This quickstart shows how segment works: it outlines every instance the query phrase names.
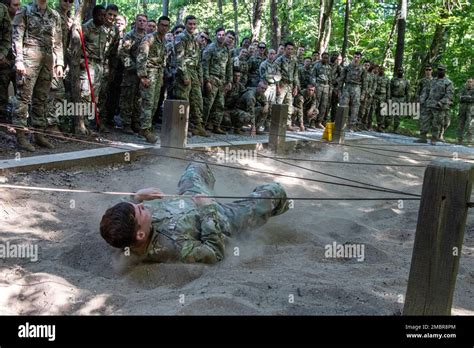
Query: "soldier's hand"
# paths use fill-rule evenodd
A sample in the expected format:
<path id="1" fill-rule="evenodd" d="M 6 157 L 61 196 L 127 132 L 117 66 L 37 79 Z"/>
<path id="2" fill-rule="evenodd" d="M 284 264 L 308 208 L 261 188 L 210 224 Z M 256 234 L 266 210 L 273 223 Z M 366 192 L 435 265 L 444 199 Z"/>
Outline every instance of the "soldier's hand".
<path id="1" fill-rule="evenodd" d="M 251 134 L 250 132 L 251 137 L 256 137 L 256 127 L 254 124 L 251 129 Z"/>
<path id="2" fill-rule="evenodd" d="M 149 79 L 146 77 L 141 77 L 140 80 L 144 88 L 148 88 L 150 85 L 150 79 Z"/>
<path id="3" fill-rule="evenodd" d="M 189 79 L 183 79 L 183 83 L 186 87 L 187 86 L 191 84 L 191 80 Z"/>
<path id="4" fill-rule="evenodd" d="M 62 78 L 64 74 L 63 73 L 63 67 L 61 66 L 56 66 L 54 70 L 55 70 L 55 76 L 59 78 Z"/>
<path id="5" fill-rule="evenodd" d="M 296 87 L 294 87 L 292 93 L 293 97 L 295 97 L 298 93 L 298 88 Z"/>
<path id="6" fill-rule="evenodd" d="M 227 92 L 231 90 L 232 88 L 232 83 L 226 83 L 224 87 L 224 91 Z"/>
<path id="7" fill-rule="evenodd" d="M 26 74 L 26 69 L 23 63 L 24 62 L 18 62 L 15 64 L 16 70 L 16 72 L 21 76 L 27 75 Z"/>
<path id="8" fill-rule="evenodd" d="M 163 198 L 163 192 L 157 188 L 146 188 L 140 190 L 135 193 L 135 199 L 139 200 L 140 201 L 145 201 L 150 200 L 159 199 Z"/>
<path id="9" fill-rule="evenodd" d="M 365 99 L 365 95 L 363 95 L 360 97 L 360 101 L 364 101 Z"/>
<path id="10" fill-rule="evenodd" d="M 67 23 L 68 29 L 70 30 L 72 26 L 74 23 L 74 22 L 73 18 L 68 18 Z"/>
<path id="11" fill-rule="evenodd" d="M 207 96 L 208 95 L 209 95 L 212 89 L 212 86 L 210 82 L 208 80 L 204 85 L 204 90 Z"/>

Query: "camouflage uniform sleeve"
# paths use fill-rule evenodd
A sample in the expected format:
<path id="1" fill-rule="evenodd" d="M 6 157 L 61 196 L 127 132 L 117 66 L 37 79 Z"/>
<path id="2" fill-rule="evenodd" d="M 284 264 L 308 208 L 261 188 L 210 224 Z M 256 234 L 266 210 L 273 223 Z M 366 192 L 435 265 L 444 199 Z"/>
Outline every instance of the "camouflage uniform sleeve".
<path id="1" fill-rule="evenodd" d="M 212 55 L 215 51 L 211 48 L 213 47 L 209 47 L 204 50 L 202 57 L 202 68 L 203 82 L 205 83 L 210 80 L 209 79 L 209 75 L 210 63 Z"/>
<path id="2" fill-rule="evenodd" d="M 361 79 L 362 77 L 362 86 L 361 95 L 366 95 L 366 93 L 368 88 L 368 84 L 367 69 L 366 71 L 364 67 L 362 73 Z"/>
<path id="3" fill-rule="evenodd" d="M 226 83 L 232 83 L 233 77 L 233 68 L 231 56 L 230 51 L 228 51 L 228 58 L 226 66 Z"/>
<path id="4" fill-rule="evenodd" d="M 184 43 L 182 38 L 182 34 L 181 34 L 176 37 L 175 42 L 175 49 L 176 61 L 177 71 L 176 73 L 178 76 L 181 75 L 183 80 L 189 80 L 190 78 L 185 66 L 185 43 Z"/>
<path id="5" fill-rule="evenodd" d="M 148 58 L 149 50 L 149 48 L 151 44 L 151 38 L 149 37 L 144 37 L 141 42 L 139 46 L 138 51 L 136 62 L 137 68 L 137 75 L 140 77 L 147 77 L 147 71 L 146 67 Z"/>
<path id="6" fill-rule="evenodd" d="M 460 102 L 463 103 L 470 103 L 474 102 L 474 97 L 470 94 L 468 89 L 464 87 L 460 92 Z"/>
<path id="7" fill-rule="evenodd" d="M 197 262 L 213 264 L 223 259 L 225 250 L 225 243 L 224 236 L 220 228 L 219 218 L 214 204 L 210 204 L 201 210 L 201 234 L 200 241 L 194 240 L 187 240 L 184 244 L 181 250 L 181 260 L 188 263 Z"/>
<path id="8" fill-rule="evenodd" d="M 54 62 L 54 66 L 64 66 L 63 47 L 62 32 L 61 19 L 58 13 L 55 13 L 55 23 L 53 37 L 53 50 Z"/>
<path id="9" fill-rule="evenodd" d="M 452 103 L 454 95 L 454 87 L 452 82 L 450 80 L 446 85 L 445 89 L 445 93 L 443 97 L 438 103 L 441 104 L 441 107 L 447 109 Z"/>
<path id="10" fill-rule="evenodd" d="M 342 70 L 339 80 L 339 88 L 341 92 L 343 92 L 342 91 L 345 81 L 347 75 L 347 71 L 348 67 L 344 67 Z"/>
<path id="11" fill-rule="evenodd" d="M 22 7 L 19 12 L 18 11 L 13 20 L 12 27 L 12 39 L 13 49 L 15 56 L 15 62 L 23 62 L 23 43 L 25 31 L 25 23 L 26 7 Z"/>
<path id="12" fill-rule="evenodd" d="M 7 7 L 0 3 L 0 21 L 2 24 L 0 35 L 1 35 L 0 42 L 0 61 L 7 56 L 11 47 L 12 43 L 11 37 L 12 33 L 12 29 L 11 22 Z"/>
<path id="13" fill-rule="evenodd" d="M 295 87 L 299 89 L 300 87 L 299 75 L 298 66 L 296 61 L 293 61 L 294 67 L 293 85 L 293 88 L 295 88 Z"/>
<path id="14" fill-rule="evenodd" d="M 132 44 L 130 32 L 129 32 L 124 35 L 124 36 L 121 42 L 120 42 L 117 54 L 118 54 L 118 58 L 124 63 L 124 66 L 126 66 L 125 62 L 128 56 L 129 58 L 130 56 L 130 51 Z"/>
<path id="15" fill-rule="evenodd" d="M 425 104 L 428 97 L 429 95 L 429 90 L 431 89 L 427 87 L 429 86 L 425 86 L 422 90 L 421 92 L 420 99 L 420 104 L 423 105 Z"/>

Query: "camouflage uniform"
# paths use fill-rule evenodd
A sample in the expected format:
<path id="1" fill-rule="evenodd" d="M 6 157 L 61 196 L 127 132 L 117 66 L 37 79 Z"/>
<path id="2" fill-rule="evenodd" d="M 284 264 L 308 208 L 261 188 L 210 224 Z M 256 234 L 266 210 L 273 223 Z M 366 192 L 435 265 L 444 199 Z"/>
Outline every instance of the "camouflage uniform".
<path id="1" fill-rule="evenodd" d="M 173 93 L 176 73 L 177 69 L 176 62 L 176 56 L 174 46 L 174 41 L 165 43 L 166 53 L 166 66 L 164 72 L 164 83 L 166 90 L 166 94 L 168 99 L 174 99 Z"/>
<path id="2" fill-rule="evenodd" d="M 391 81 L 390 85 L 391 93 L 390 98 L 392 103 L 409 103 L 409 83 L 406 79 L 402 78 L 394 77 Z M 407 116 L 403 115 L 397 114 L 399 115 L 392 115 L 391 119 L 393 119 L 393 130 L 395 131 L 399 128 L 400 120 L 401 116 Z"/>
<path id="3" fill-rule="evenodd" d="M 329 111 L 329 107 L 330 87 L 332 83 L 332 68 L 330 64 L 323 64 L 322 61 L 319 61 L 313 65 L 313 76 L 315 80 L 316 89 L 317 103 L 316 108 L 318 109 L 319 113 L 316 121 L 319 123 L 327 121 L 327 116 Z"/>
<path id="4" fill-rule="evenodd" d="M 139 127 L 140 103 L 140 96 L 139 91 L 140 85 L 140 81 L 137 74 L 137 58 L 139 46 L 146 32 L 140 33 L 133 29 L 126 33 L 124 37 L 118 53 L 119 57 L 123 61 L 124 71 L 121 87 L 120 104 L 120 114 L 123 127 L 130 127 L 133 123 L 136 130 Z"/>
<path id="5" fill-rule="evenodd" d="M 313 83 L 314 85 L 313 70 L 313 66 L 311 65 L 306 66 L 308 67 L 301 66 L 300 65 L 298 69 L 300 85 L 302 89 L 306 89 L 309 83 Z"/>
<path id="6" fill-rule="evenodd" d="M 53 76 L 50 94 L 49 92 L 47 103 L 47 119 L 49 125 L 59 124 L 63 130 L 70 132 L 72 129 L 72 117 L 65 115 L 58 115 L 56 105 L 63 102 L 66 98 L 66 93 L 65 82 L 67 78 L 67 68 L 69 61 L 69 57 L 68 50 L 70 38 L 70 31 L 68 25 L 68 21 L 69 17 L 68 13 L 64 13 L 58 5 L 56 9 L 61 19 L 62 41 L 64 64 L 64 76 L 62 77 Z"/>
<path id="7" fill-rule="evenodd" d="M 102 26 L 98 27 L 94 24 L 93 19 L 91 19 L 83 24 L 82 27 L 83 34 L 86 53 L 87 55 L 89 71 L 93 89 L 96 106 L 99 105 L 99 97 L 101 89 L 101 83 L 103 75 L 103 61 L 105 60 L 106 48 L 106 33 Z M 81 79 L 81 97 L 83 102 L 88 103 L 92 103 L 92 97 L 88 78 L 87 71 L 85 68 L 81 70 L 80 81 Z M 95 126 L 95 120 L 90 123 Z"/>
<path id="8" fill-rule="evenodd" d="M 332 70 L 332 83 L 330 86 L 330 94 L 331 98 L 330 105 L 330 112 L 331 118 L 330 116 L 331 121 L 335 121 L 336 114 L 339 101 L 340 89 L 341 91 L 340 84 L 340 77 L 342 73 L 342 66 L 336 63 L 331 64 Z"/>
<path id="9" fill-rule="evenodd" d="M 225 95 L 225 109 L 223 123 L 228 129 L 232 127 L 231 115 L 234 111 L 236 107 L 237 102 L 242 94 L 247 90 L 241 82 L 233 82 L 231 90 L 227 91 Z"/>
<path id="10" fill-rule="evenodd" d="M 350 128 L 358 124 L 358 115 L 361 96 L 365 95 L 367 88 L 367 72 L 363 65 L 355 65 L 352 63 L 342 69 L 340 88 L 342 88 L 340 103 L 341 106 L 350 106 L 350 115 L 348 124 Z"/>
<path id="11" fill-rule="evenodd" d="M 366 99 L 364 103 L 364 108 L 361 107 L 360 116 L 362 120 L 362 124 L 368 129 L 372 129 L 372 116 L 376 107 L 375 100 L 374 101 L 375 92 L 377 88 L 377 83 L 378 79 L 376 75 L 369 71 L 367 75 L 368 79 L 368 86 L 366 94 Z"/>
<path id="12" fill-rule="evenodd" d="M 194 36 L 190 34 L 185 30 L 175 38 L 175 42 L 176 64 L 177 68 L 174 95 L 177 99 L 184 100 L 188 100 L 190 104 L 190 124 L 195 127 L 202 127 L 203 102 L 201 90 L 202 82 L 202 70 L 200 62 L 200 50 L 199 45 Z M 184 85 L 183 80 L 191 80 L 190 85 Z"/>
<path id="13" fill-rule="evenodd" d="M 285 104 L 289 105 L 289 109 L 287 121 L 287 125 L 291 127 L 291 117 L 293 113 L 293 102 L 294 98 L 292 92 L 294 88 L 299 88 L 298 67 L 296 59 L 292 58 L 287 58 L 284 54 L 275 60 L 275 64 L 278 68 L 281 75 L 281 79 L 278 85 L 280 90 L 277 93 L 277 97 L 276 104 Z"/>
<path id="14" fill-rule="evenodd" d="M 140 117 L 140 126 L 142 130 L 150 129 L 152 128 L 153 116 L 158 106 L 159 96 L 163 79 L 163 73 L 164 69 L 166 52 L 164 39 L 160 40 L 157 32 L 146 35 L 139 45 L 136 61 L 137 69 L 137 74 L 139 78 L 146 77 L 150 80 L 150 84 L 148 88 L 146 88 L 140 83 L 140 95 L 142 102 Z"/>
<path id="15" fill-rule="evenodd" d="M 265 95 L 269 104 L 269 109 L 268 113 L 271 114 L 271 110 L 272 104 L 276 103 L 276 96 L 277 84 L 281 79 L 281 75 L 278 68 L 274 61 L 270 62 L 267 58 L 260 66 L 259 73 L 261 79 L 267 83 L 267 88 L 265 92 Z M 267 122 L 266 127 L 269 128 L 269 122 Z"/>
<path id="16" fill-rule="evenodd" d="M 250 123 L 258 128 L 264 124 L 268 116 L 268 102 L 264 94 L 257 93 L 256 88 L 249 87 L 239 99 L 236 105 L 236 110 L 231 114 L 233 128 L 239 129 L 243 126 Z"/>
<path id="17" fill-rule="evenodd" d="M 472 120 L 474 113 L 474 88 L 464 87 L 460 92 L 460 97 L 459 120 L 459 124 L 458 139 L 462 143 L 465 133 L 467 142 L 472 142 L 472 134 L 474 130 L 474 126 Z"/>
<path id="18" fill-rule="evenodd" d="M 420 79 L 419 83 L 418 83 L 416 95 L 417 96 L 417 100 L 420 104 L 420 127 L 423 122 L 426 122 L 425 120 L 427 116 L 426 105 L 424 102 L 421 102 L 421 96 L 425 88 L 429 88 L 429 85 L 433 79 L 434 78 L 430 78 L 424 77 L 424 78 Z"/>
<path id="19" fill-rule="evenodd" d="M 241 75 L 241 77 L 240 82 L 245 86 L 247 85 L 249 72 L 249 61 L 248 56 L 246 59 L 242 59 L 238 57 L 234 57 L 232 60 L 233 67 L 236 68 L 240 69 Z"/>
<path id="20" fill-rule="evenodd" d="M 232 62 L 229 51 L 225 44 L 220 45 L 216 43 L 211 43 L 205 50 L 203 54 L 203 59 L 202 68 L 204 85 L 208 82 L 211 84 L 211 90 L 204 95 L 203 106 L 203 120 L 210 126 L 219 127 L 224 116 L 224 88 L 225 84 L 232 83 Z"/>
<path id="21" fill-rule="evenodd" d="M 377 78 L 376 91 L 375 89 L 374 101 L 376 105 L 375 109 L 376 113 L 376 117 L 377 125 L 379 131 L 387 128 L 389 123 L 390 119 L 388 115 L 382 115 L 381 111 L 382 109 L 382 103 L 388 103 L 388 99 L 390 95 L 390 82 L 388 77 L 379 75 Z"/>
<path id="22" fill-rule="evenodd" d="M 0 31 L 0 122 L 6 121 L 7 119 L 8 89 L 9 84 L 11 80 L 11 56 L 12 34 L 11 20 L 8 12 L 8 8 L 2 3 L 0 3 L 0 24 L 1 22 Z"/>
<path id="23" fill-rule="evenodd" d="M 259 70 L 261 63 L 266 59 L 265 57 L 258 54 L 251 56 L 248 60 L 248 74 L 247 87 L 255 87 L 257 86 L 260 79 Z"/>
<path id="24" fill-rule="evenodd" d="M 231 203 L 221 203 L 214 201 L 210 204 L 200 208 L 192 199 L 187 198 L 183 199 L 155 200 L 148 202 L 144 205 L 152 211 L 152 229 L 151 238 L 143 261 L 155 262 L 180 261 L 189 263 L 198 262 L 212 264 L 222 260 L 225 254 L 225 242 L 227 238 L 255 229 L 265 224 L 270 217 L 282 214 L 288 210 L 285 189 L 278 183 L 259 185 L 251 194 L 249 198 Z M 207 165 L 191 163 L 187 168 L 178 185 L 178 195 L 195 195 L 200 194 L 213 195 L 215 179 L 213 174 Z M 270 199 L 252 199 L 266 196 Z"/>
<path id="25" fill-rule="evenodd" d="M 63 57 L 61 19 L 56 11 L 47 7 L 43 15 L 36 2 L 21 8 L 14 17 L 12 38 L 16 59 L 16 63 L 23 62 L 26 69 L 26 74 L 22 80 L 17 83 L 17 102 L 13 123 L 20 126 L 27 126 L 28 107 L 31 103 L 31 125 L 36 128 L 45 128 L 48 124 L 45 107 L 53 75 L 53 67 L 58 66 L 64 66 Z"/>
<path id="26" fill-rule="evenodd" d="M 432 139 L 433 141 L 439 140 L 442 133 L 443 128 L 446 128 L 449 120 L 449 108 L 453 101 L 454 89 L 453 83 L 446 77 L 441 79 L 439 78 L 433 79 L 428 88 L 423 91 L 420 101 L 426 104 L 427 110 L 427 116 L 420 128 L 420 134 L 422 138 L 426 138 L 426 135 L 429 131 L 431 125 Z"/>
<path id="27" fill-rule="evenodd" d="M 317 108 L 318 100 L 316 92 L 311 95 L 308 93 L 307 89 L 303 89 L 300 94 L 295 97 L 295 102 L 294 104 L 296 117 L 299 123 L 303 122 L 307 124 L 311 125 L 312 121 L 317 118 L 319 112 Z"/>

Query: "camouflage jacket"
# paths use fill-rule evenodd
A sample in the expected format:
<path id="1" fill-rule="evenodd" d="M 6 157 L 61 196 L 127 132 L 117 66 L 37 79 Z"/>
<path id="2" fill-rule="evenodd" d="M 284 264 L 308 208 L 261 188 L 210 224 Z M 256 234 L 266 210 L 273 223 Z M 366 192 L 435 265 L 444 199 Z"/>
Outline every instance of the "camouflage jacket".
<path id="1" fill-rule="evenodd" d="M 342 75 L 342 69 L 341 65 L 335 63 L 331 65 L 331 66 L 332 86 L 335 88 L 339 88 L 341 73 Z"/>
<path id="2" fill-rule="evenodd" d="M 275 64 L 278 66 L 280 73 L 282 77 L 280 84 L 290 84 L 294 87 L 299 87 L 300 86 L 298 74 L 298 64 L 295 58 L 287 58 L 284 54 L 275 60 Z"/>
<path id="3" fill-rule="evenodd" d="M 441 79 L 437 78 L 433 79 L 429 85 L 429 88 L 425 88 L 420 99 L 420 102 L 426 102 L 426 106 L 432 108 L 446 110 L 448 110 L 453 101 L 454 93 L 454 87 L 452 81 L 445 77 Z"/>
<path id="4" fill-rule="evenodd" d="M 118 57 L 122 60 L 125 70 L 131 71 L 132 70 L 136 70 L 136 66 L 138 51 L 140 44 L 145 35 L 145 32 L 139 33 L 134 29 L 133 29 L 125 34 L 118 51 Z"/>
<path id="5" fill-rule="evenodd" d="M 261 64 L 266 58 L 261 56 L 261 55 L 256 54 L 258 55 L 253 55 L 249 58 L 248 59 L 248 67 L 249 65 L 248 72 L 249 78 L 251 77 L 255 77 L 259 76 L 259 69 Z"/>
<path id="6" fill-rule="evenodd" d="M 244 85 L 240 82 L 236 83 L 234 82 L 233 81 L 231 90 L 228 91 L 225 96 L 225 108 L 228 109 L 234 109 L 237 102 L 240 97 L 245 91 L 246 90 Z"/>
<path id="7" fill-rule="evenodd" d="M 389 79 L 385 76 L 379 76 L 381 75 L 377 76 L 377 81 L 375 95 L 379 100 L 380 101 L 387 101 L 390 95 L 390 83 Z"/>
<path id="8" fill-rule="evenodd" d="M 25 56 L 31 58 L 35 56 L 38 51 L 53 55 L 55 66 L 64 66 L 64 62 L 62 42 L 62 36 L 61 19 L 58 13 L 54 10 L 48 7 L 43 16 L 36 3 L 32 3 L 21 8 L 14 17 L 13 22 L 12 40 L 16 62 L 23 62 Z"/>
<path id="9" fill-rule="evenodd" d="M 11 48 L 12 40 L 12 31 L 11 20 L 8 12 L 8 8 L 2 3 L 0 3 L 0 21 L 1 25 L 0 30 L 0 61 L 7 57 L 8 57 Z M 1 61 L 0 63 L 0 67 L 2 66 Z"/>
<path id="10" fill-rule="evenodd" d="M 327 64 L 323 64 L 322 61 L 318 61 L 313 65 L 312 74 L 314 78 L 313 84 L 314 82 L 318 85 L 327 85 L 327 84 L 331 85 L 332 83 L 332 72 L 333 68 L 332 67 L 329 63 Z"/>
<path id="11" fill-rule="evenodd" d="M 175 52 L 176 56 L 177 76 L 180 76 L 183 80 L 187 80 L 191 78 L 189 72 L 193 71 L 197 72 L 199 78 L 202 83 L 202 70 L 200 62 L 200 58 L 201 54 L 199 45 L 197 41 L 194 36 L 190 34 L 185 30 L 175 38 Z"/>
<path id="12" fill-rule="evenodd" d="M 261 63 L 259 70 L 259 75 L 261 80 L 265 81 L 268 85 L 274 85 L 281 80 L 281 75 L 280 75 L 278 67 L 276 66 L 274 62 L 271 62 L 267 59 Z"/>
<path id="13" fill-rule="evenodd" d="M 141 42 L 139 46 L 136 60 L 137 70 L 137 75 L 140 77 L 148 76 L 150 70 L 156 70 L 163 69 L 165 65 L 165 61 L 166 53 L 165 43 L 164 39 L 160 41 L 157 31 L 146 35 Z"/>
<path id="14" fill-rule="evenodd" d="M 107 60 L 115 59 L 117 56 L 120 38 L 119 37 L 119 33 L 118 28 L 114 25 L 109 26 L 105 24 L 104 23 L 103 28 L 106 34 L 105 56 Z"/>
<path id="15" fill-rule="evenodd" d="M 395 77 L 391 80 L 390 85 L 391 93 L 390 98 L 405 98 L 405 102 L 409 102 L 409 83 L 407 79 Z"/>
<path id="16" fill-rule="evenodd" d="M 367 72 L 365 68 L 361 65 L 356 66 L 352 63 L 343 68 L 340 79 L 340 83 L 339 87 L 341 88 L 345 85 L 361 85 L 361 95 L 365 95 L 367 88 Z"/>
<path id="17" fill-rule="evenodd" d="M 430 83 L 433 79 L 431 78 L 423 77 L 423 78 L 419 80 L 417 87 L 416 95 L 419 101 L 424 89 L 428 87 Z"/>
<path id="18" fill-rule="evenodd" d="M 301 88 L 306 88 L 309 82 L 310 83 L 314 83 L 313 73 L 311 65 L 306 68 L 304 66 L 300 66 L 298 70 L 299 81 L 300 81 Z"/>
<path id="19" fill-rule="evenodd" d="M 375 93 L 377 86 L 377 76 L 370 72 L 368 72 L 367 75 L 367 81 L 368 79 L 367 88 L 367 95 L 372 98 L 375 94 Z"/>
<path id="20" fill-rule="evenodd" d="M 248 112 L 251 115 L 255 116 L 255 107 L 258 106 L 264 107 L 268 105 L 268 101 L 264 94 L 257 93 L 256 88 L 247 88 L 242 96 L 238 100 L 236 105 L 238 109 Z"/>
<path id="21" fill-rule="evenodd" d="M 460 92 L 460 103 L 464 104 L 474 104 L 474 88 L 471 88 L 463 87 Z"/>
<path id="22" fill-rule="evenodd" d="M 303 108 L 306 110 L 312 108 L 317 108 L 317 101 L 318 101 L 316 93 L 310 94 L 309 93 L 307 90 L 308 89 L 303 89 L 300 94 L 300 95 L 302 98 L 303 104 Z"/>
<path id="23" fill-rule="evenodd" d="M 107 44 L 106 42 L 107 38 L 107 34 L 104 29 L 103 26 L 97 27 L 94 23 L 92 19 L 83 24 L 82 27 L 83 34 L 85 46 L 87 57 L 89 60 L 93 60 L 101 62 L 104 62 L 105 58 Z"/>
<path id="24" fill-rule="evenodd" d="M 206 82 L 210 80 L 210 76 L 216 77 L 223 82 L 228 83 L 232 83 L 232 61 L 230 55 L 229 49 L 223 43 L 222 47 L 215 43 L 210 43 L 206 48 L 203 53 L 202 69 L 203 77 L 203 81 Z"/>

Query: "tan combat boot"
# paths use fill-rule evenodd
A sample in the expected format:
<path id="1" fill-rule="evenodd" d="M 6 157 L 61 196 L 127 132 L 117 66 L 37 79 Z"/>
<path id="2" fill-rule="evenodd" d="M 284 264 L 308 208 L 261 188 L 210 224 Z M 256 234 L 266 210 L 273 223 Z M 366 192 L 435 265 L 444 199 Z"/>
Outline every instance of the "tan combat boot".
<path id="1" fill-rule="evenodd" d="M 210 136 L 203 127 L 202 124 L 198 123 L 200 124 L 194 125 L 196 126 L 192 128 L 191 131 L 193 135 L 197 135 L 201 136 L 208 137 Z"/>
<path id="2" fill-rule="evenodd" d="M 220 134 L 225 135 L 228 134 L 218 126 L 214 126 L 212 132 L 216 134 Z"/>
<path id="3" fill-rule="evenodd" d="M 49 149 L 53 149 L 55 148 L 54 145 L 47 140 L 44 135 L 37 133 L 34 136 L 35 143 L 41 147 L 47 148 Z"/>
<path id="4" fill-rule="evenodd" d="M 29 142 L 25 135 L 24 131 L 22 130 L 17 129 L 16 132 L 17 145 L 22 149 L 27 150 L 25 151 L 33 152 L 35 151 L 35 147 L 31 144 Z"/>
<path id="5" fill-rule="evenodd" d="M 141 136 L 145 137 L 146 141 L 153 144 L 157 142 L 157 138 L 155 134 L 149 129 L 144 129 L 146 130 L 141 130 L 140 133 Z"/>

